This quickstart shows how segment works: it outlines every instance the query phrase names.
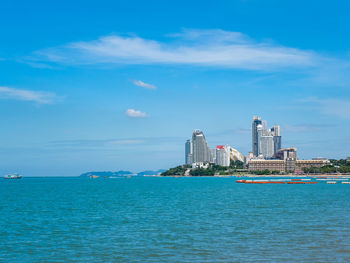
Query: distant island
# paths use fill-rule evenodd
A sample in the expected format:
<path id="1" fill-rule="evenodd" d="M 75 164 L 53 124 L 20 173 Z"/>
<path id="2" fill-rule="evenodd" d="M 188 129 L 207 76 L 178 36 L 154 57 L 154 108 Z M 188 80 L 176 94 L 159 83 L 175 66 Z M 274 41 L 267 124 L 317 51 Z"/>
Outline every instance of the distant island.
<path id="1" fill-rule="evenodd" d="M 153 171 L 154 170 L 148 170 L 137 173 L 134 173 L 130 171 L 124 171 L 122 170 L 114 172 L 110 171 L 97 171 L 87 172 L 80 175 L 80 177 L 114 177 L 133 176 L 140 176 L 159 175 L 167 170 L 161 169 Z"/>

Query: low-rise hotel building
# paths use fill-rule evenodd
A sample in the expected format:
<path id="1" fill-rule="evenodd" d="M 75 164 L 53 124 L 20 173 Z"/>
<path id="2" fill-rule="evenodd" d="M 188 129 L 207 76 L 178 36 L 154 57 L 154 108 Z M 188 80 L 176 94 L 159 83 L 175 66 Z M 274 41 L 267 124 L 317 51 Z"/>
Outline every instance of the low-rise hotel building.
<path id="1" fill-rule="evenodd" d="M 281 149 L 275 155 L 275 159 L 265 160 L 267 159 L 253 159 L 249 160 L 248 165 L 248 171 L 260 171 L 267 170 L 271 171 L 288 172 L 302 171 L 303 168 L 317 167 L 321 167 L 326 165 L 330 165 L 330 160 L 323 158 L 317 158 L 310 160 L 297 160 L 297 152 L 296 148 L 289 148 L 285 149 Z"/>
<path id="2" fill-rule="evenodd" d="M 286 168 L 286 164 L 285 160 L 271 160 L 257 159 L 253 159 L 249 161 L 248 166 L 248 170 L 251 171 L 261 171 L 265 170 L 274 171 L 285 172 Z"/>
<path id="3" fill-rule="evenodd" d="M 317 167 L 321 167 L 326 165 L 330 165 L 330 161 L 327 159 L 322 159 L 318 160 L 296 160 L 295 164 L 297 168 L 301 169 L 304 168 Z"/>

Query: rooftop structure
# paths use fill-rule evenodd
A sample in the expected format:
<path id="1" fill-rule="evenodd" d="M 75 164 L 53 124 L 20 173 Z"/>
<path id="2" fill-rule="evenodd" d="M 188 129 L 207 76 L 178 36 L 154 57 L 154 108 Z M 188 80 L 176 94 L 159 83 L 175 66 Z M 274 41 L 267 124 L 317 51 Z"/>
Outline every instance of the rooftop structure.
<path id="1" fill-rule="evenodd" d="M 297 160 L 297 149 L 295 148 L 284 148 L 286 149 L 281 149 L 276 153 L 274 157 L 278 159 L 284 160 L 288 159 L 292 159 Z"/>

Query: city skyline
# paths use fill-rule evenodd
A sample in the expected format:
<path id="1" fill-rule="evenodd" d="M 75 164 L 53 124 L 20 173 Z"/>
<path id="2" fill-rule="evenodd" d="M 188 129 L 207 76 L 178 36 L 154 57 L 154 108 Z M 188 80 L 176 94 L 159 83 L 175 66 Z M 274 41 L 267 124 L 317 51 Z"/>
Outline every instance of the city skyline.
<path id="1" fill-rule="evenodd" d="M 307 160 L 298 158 L 297 148 L 293 147 L 282 147 L 281 143 L 282 139 L 280 125 L 274 125 L 269 129 L 266 121 L 259 116 L 253 116 L 252 127 L 251 131 L 252 137 L 252 151 L 244 156 L 236 149 L 229 145 L 217 145 L 213 149 L 209 145 L 202 130 L 194 129 L 192 136 L 192 140 L 188 139 L 185 144 L 185 165 L 177 166 L 187 170 L 181 175 L 187 176 L 197 170 L 199 174 L 205 175 L 213 174 L 222 168 L 227 169 L 240 166 L 241 171 L 257 172 L 264 174 L 286 174 L 291 173 L 302 174 L 308 169 L 317 169 L 332 165 L 332 161 L 327 158 L 316 157 Z M 171 173 L 171 168 L 166 173 Z M 216 166 L 221 167 L 220 169 L 217 169 Z M 202 167 L 202 171 L 197 169 Z M 208 171 L 205 173 L 203 169 Z"/>
<path id="2" fill-rule="evenodd" d="M 282 142 L 281 129 L 279 125 L 274 125 L 270 128 L 268 128 L 267 121 L 262 119 L 260 116 L 253 116 L 252 127 L 251 131 L 252 137 L 252 150 L 244 156 L 236 149 L 230 145 L 226 144 L 222 145 L 217 145 L 212 148 L 209 145 L 204 134 L 204 132 L 195 128 L 192 134 L 192 139 L 187 139 L 185 143 L 185 148 L 184 165 L 201 166 L 202 164 L 209 163 L 228 167 L 231 161 L 240 161 L 246 165 L 252 159 L 263 159 L 267 160 L 272 159 L 284 159 L 283 153 L 286 149 L 282 149 Z M 295 157 L 296 155 L 296 147 L 295 150 Z"/>
<path id="3" fill-rule="evenodd" d="M 183 163 L 183 143 L 196 127 L 204 131 L 210 145 L 231 145 L 245 154 L 252 149 L 251 116 L 259 115 L 280 125 L 284 146 L 297 147 L 300 158 L 324 157 L 340 159 L 349 156 L 350 102 L 350 59 L 349 55 L 350 35 L 348 10 L 350 3 L 344 2 L 266 1 L 247 0 L 190 2 L 180 0 L 173 3 L 154 1 L 101 1 L 97 4 L 90 1 L 82 3 L 63 1 L 56 3 L 44 1 L 12 1 L 4 0 L 0 12 L 0 23 L 2 27 L 0 57 L 0 110 L 2 125 L 0 132 L 0 156 L 2 163 L 0 174 L 19 173 L 25 176 L 75 176 L 87 171 L 126 170 L 136 171 L 164 169 Z"/>

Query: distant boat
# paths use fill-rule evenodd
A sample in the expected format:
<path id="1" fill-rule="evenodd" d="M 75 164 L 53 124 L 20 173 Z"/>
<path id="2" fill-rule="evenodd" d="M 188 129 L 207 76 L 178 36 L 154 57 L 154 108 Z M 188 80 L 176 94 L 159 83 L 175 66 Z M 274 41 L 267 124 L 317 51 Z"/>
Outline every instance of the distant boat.
<path id="1" fill-rule="evenodd" d="M 95 175 L 91 175 L 90 178 L 94 179 L 95 178 L 99 178 L 100 176 Z"/>
<path id="2" fill-rule="evenodd" d="M 247 181 L 245 180 L 236 180 L 236 183 L 245 183 Z"/>
<path id="3" fill-rule="evenodd" d="M 5 175 L 4 178 L 7 179 L 20 179 L 23 177 L 21 175 L 17 174 L 7 174 L 9 175 Z"/>

